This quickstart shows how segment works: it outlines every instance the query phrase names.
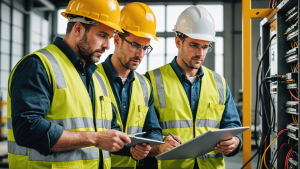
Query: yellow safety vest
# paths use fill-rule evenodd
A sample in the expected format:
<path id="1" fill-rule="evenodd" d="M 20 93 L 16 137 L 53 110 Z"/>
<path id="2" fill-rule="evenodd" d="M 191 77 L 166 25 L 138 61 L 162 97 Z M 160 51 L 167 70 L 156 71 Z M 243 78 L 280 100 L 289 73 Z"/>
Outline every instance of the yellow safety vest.
<path id="1" fill-rule="evenodd" d="M 95 131 L 94 123 L 96 125 L 97 131 L 103 131 L 111 128 L 112 114 L 111 100 L 108 96 L 105 84 L 100 74 L 96 73 L 92 76 L 95 93 L 95 112 L 96 119 L 93 118 L 93 110 L 89 95 L 76 69 L 65 54 L 55 45 L 50 45 L 42 49 L 26 56 L 16 65 L 12 72 L 9 80 L 8 105 L 8 153 L 9 167 L 13 169 L 27 168 L 30 169 L 64 168 L 73 169 L 98 169 L 99 165 L 99 149 L 95 147 L 87 147 L 61 152 L 55 152 L 51 155 L 46 156 L 42 155 L 36 150 L 17 145 L 14 138 L 11 115 L 11 107 L 10 88 L 13 76 L 17 66 L 27 57 L 33 55 L 37 55 L 41 60 L 47 72 L 50 84 L 52 85 L 53 91 L 53 98 L 49 109 L 45 117 L 46 120 L 63 126 L 65 130 L 74 131 Z M 106 151 L 103 151 L 103 165 L 104 169 L 110 169 L 111 163 L 110 153 Z"/>
<path id="2" fill-rule="evenodd" d="M 153 88 L 154 102 L 155 108 L 159 113 L 159 117 L 160 126 L 162 127 L 164 135 L 168 135 L 169 132 L 180 137 L 184 143 L 185 142 L 206 132 L 213 129 L 217 129 L 220 127 L 220 123 L 225 106 L 226 87 L 225 78 L 203 66 L 204 75 L 201 81 L 201 89 L 195 122 L 193 121 L 193 117 L 188 98 L 184 89 L 178 77 L 170 65 L 168 64 L 149 72 L 150 77 Z M 225 169 L 225 163 L 222 154 L 215 150 L 197 158 L 197 161 L 200 169 Z M 195 159 L 181 159 L 179 160 L 164 160 L 162 161 L 158 160 L 158 169 L 171 169 L 175 168 L 188 169 L 193 169 Z M 201 149 L 201 145 L 199 145 L 199 149 Z"/>
<path id="3" fill-rule="evenodd" d="M 102 64 L 99 64 L 97 70 L 100 73 L 104 76 L 108 89 L 109 96 L 111 97 L 113 105 L 115 106 L 117 113 L 117 122 L 121 127 L 122 131 L 128 134 L 132 134 L 142 132 L 145 120 L 148 110 L 148 102 L 151 93 L 149 81 L 148 82 L 147 78 L 135 72 L 135 79 L 139 79 L 133 81 L 132 86 L 132 90 L 130 103 L 127 120 L 126 124 L 126 128 L 123 126 L 117 103 L 113 92 L 107 76 L 103 68 Z M 136 169 L 136 161 L 131 157 L 111 154 L 111 161 L 112 169 Z"/>

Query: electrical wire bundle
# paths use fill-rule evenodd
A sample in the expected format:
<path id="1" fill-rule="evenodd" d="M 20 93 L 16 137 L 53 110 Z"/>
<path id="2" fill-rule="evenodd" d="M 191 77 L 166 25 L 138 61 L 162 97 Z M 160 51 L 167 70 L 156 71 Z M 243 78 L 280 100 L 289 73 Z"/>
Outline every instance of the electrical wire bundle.
<path id="1" fill-rule="evenodd" d="M 261 139 L 261 142 L 259 146 L 258 143 L 258 139 L 256 134 L 257 132 L 256 127 L 257 129 L 257 114 L 259 113 L 261 117 L 263 113 L 266 118 L 267 124 L 269 129 L 268 130 L 267 135 L 269 135 L 271 131 L 272 127 L 273 129 L 275 125 L 275 106 L 271 98 L 270 90 L 266 90 L 268 91 L 269 100 L 272 104 L 273 108 L 273 115 L 271 121 L 272 122 L 269 122 L 266 108 L 265 107 L 265 101 L 263 97 L 262 96 L 262 91 L 264 87 L 267 89 L 267 87 L 266 83 L 276 79 L 273 78 L 275 77 L 266 77 L 262 80 L 260 84 L 258 83 L 259 77 L 259 71 L 260 73 L 262 63 L 271 44 L 271 41 L 276 37 L 275 33 L 270 39 L 267 45 L 267 47 L 263 53 L 261 57 L 259 57 L 257 52 L 256 56 L 259 62 L 256 78 L 257 81 L 256 86 L 256 97 L 255 112 L 255 116 L 254 123 L 255 127 L 254 128 L 255 132 L 254 137 L 255 135 L 255 141 L 256 145 L 258 148 L 257 152 L 246 162 L 242 168 L 244 168 L 258 153 L 258 159 L 260 159 L 260 157 L 263 152 L 263 146 L 265 143 L 266 139 Z M 258 160 L 257 167 L 258 168 L 259 166 L 259 162 Z M 266 74 L 267 75 L 269 70 L 268 70 Z M 260 42 L 260 38 L 259 40 L 258 44 Z"/>
<path id="2" fill-rule="evenodd" d="M 267 151 L 270 147 L 278 138 L 282 133 L 289 131 L 289 129 L 283 129 L 285 130 L 281 130 L 270 144 L 267 148 L 266 147 L 262 157 L 260 167 L 260 169 L 262 169 L 262 165 L 264 162 L 265 167 L 268 169 L 269 169 L 267 165 L 266 164 L 266 160 L 265 159 L 266 153 Z M 271 167 L 272 165 L 272 159 L 270 165 Z M 274 162 L 275 162 L 275 161 L 273 158 Z M 275 158 L 275 155 L 274 156 Z"/>
<path id="3" fill-rule="evenodd" d="M 287 154 L 285 161 L 285 165 L 284 169 L 289 169 L 289 160 L 290 158 L 295 159 L 297 159 L 294 161 L 298 161 L 298 153 L 297 155 L 298 149 L 298 142 L 296 145 L 292 147 L 291 145 L 290 148 L 290 149 L 288 153 Z"/>

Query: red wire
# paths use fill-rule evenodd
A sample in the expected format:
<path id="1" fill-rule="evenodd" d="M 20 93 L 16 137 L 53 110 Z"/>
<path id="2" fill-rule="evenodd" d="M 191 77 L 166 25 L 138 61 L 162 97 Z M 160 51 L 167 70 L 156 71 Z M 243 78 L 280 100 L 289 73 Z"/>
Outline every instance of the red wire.
<path id="1" fill-rule="evenodd" d="M 292 152 L 292 150 L 291 148 L 287 154 L 285 162 L 285 169 L 288 169 L 288 161 L 290 156 Z"/>
<path id="2" fill-rule="evenodd" d="M 267 137 L 266 135 L 265 140 L 264 150 L 266 150 L 266 146 L 267 142 L 266 144 Z"/>
<path id="3" fill-rule="evenodd" d="M 290 89 L 289 91 L 290 93 L 295 100 L 298 101 L 298 98 L 294 96 L 292 92 L 291 91 Z"/>
<path id="4" fill-rule="evenodd" d="M 279 149 L 279 152 L 283 146 L 286 145 L 287 145 L 291 148 L 293 147 L 291 146 L 287 143 L 283 143 Z"/>

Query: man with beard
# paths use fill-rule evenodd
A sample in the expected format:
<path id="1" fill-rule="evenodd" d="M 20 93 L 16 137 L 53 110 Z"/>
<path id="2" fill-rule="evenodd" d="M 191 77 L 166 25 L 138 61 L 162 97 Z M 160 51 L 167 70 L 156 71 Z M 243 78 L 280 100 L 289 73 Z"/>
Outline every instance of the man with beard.
<path id="1" fill-rule="evenodd" d="M 130 134 L 145 132 L 141 137 L 162 141 L 162 132 L 158 122 L 157 116 L 154 109 L 154 102 L 152 89 L 148 79 L 142 76 L 135 71 L 146 53 L 150 53 L 152 49 L 150 42 L 151 39 L 157 40 L 156 35 L 156 19 L 150 7 L 145 4 L 137 2 L 133 2 L 125 6 L 121 11 L 121 18 L 120 25 L 124 32 L 118 32 L 114 37 L 115 50 L 113 54 L 108 57 L 103 63 L 99 65 L 97 70 L 105 77 L 107 84 L 110 84 L 108 88 L 112 101 L 116 108 L 118 113 L 118 123 L 121 127 L 123 132 Z M 112 169 L 117 168 L 136 168 L 137 165 L 149 168 L 154 164 L 147 160 L 143 160 L 148 154 L 151 149 L 151 147 L 145 143 L 141 145 L 131 146 L 124 146 L 124 148 L 118 152 L 112 154 Z M 142 160 L 137 163 L 137 160 Z"/>
<path id="2" fill-rule="evenodd" d="M 178 50 L 178 54 L 171 63 L 154 70 L 147 72 L 146 76 L 150 79 L 153 88 L 155 108 L 159 115 L 159 122 L 165 136 L 170 132 L 175 135 L 179 136 L 182 140 L 176 139 L 179 141 L 185 142 L 198 136 L 210 130 L 216 129 L 240 127 L 241 123 L 228 86 L 222 76 L 202 65 L 207 53 L 213 50 L 210 43 L 216 41 L 215 36 L 215 28 L 214 21 L 210 13 L 204 7 L 198 6 L 191 6 L 181 13 L 173 30 L 176 34 L 175 43 Z M 160 169 L 183 168 L 181 169 L 215 168 L 220 169 L 225 167 L 223 155 L 232 156 L 238 153 L 242 145 L 241 134 L 228 140 L 220 142 L 215 148 L 215 150 L 195 159 L 168 160 L 158 161 L 158 168 Z M 158 146 L 151 149 L 154 156 L 162 153 L 166 151 Z M 180 144 L 173 141 L 171 144 L 174 148 Z M 199 145 L 198 149 L 201 149 L 201 145 Z"/>
<path id="3" fill-rule="evenodd" d="M 122 31 L 119 26 L 120 14 L 119 6 L 117 0 L 105 0 L 101 1 L 91 0 L 71 0 L 66 10 L 62 15 L 69 19 L 66 35 L 63 39 L 56 37 L 54 43 L 24 57 L 13 70 L 9 80 L 8 105 L 8 153 L 9 167 L 14 169 L 25 168 L 87 168 L 96 169 L 100 168 L 111 169 L 110 151 L 118 151 L 125 145 L 130 143 L 130 138 L 124 133 L 113 129 L 119 129 L 116 114 L 113 110 L 111 100 L 108 96 L 104 78 L 95 71 L 97 67 L 95 64 L 106 49 L 109 49 L 109 39 L 114 35 L 114 29 Z"/>

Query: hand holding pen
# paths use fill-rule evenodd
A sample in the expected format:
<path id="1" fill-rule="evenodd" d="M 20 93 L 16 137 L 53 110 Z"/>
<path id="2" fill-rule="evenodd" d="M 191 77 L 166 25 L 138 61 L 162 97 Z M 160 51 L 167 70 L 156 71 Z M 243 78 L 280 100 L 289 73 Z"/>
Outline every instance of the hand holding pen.
<path id="1" fill-rule="evenodd" d="M 175 139 L 175 136 L 171 133 L 169 131 L 169 134 L 174 140 L 180 144 L 181 144 L 183 143 Z"/>

